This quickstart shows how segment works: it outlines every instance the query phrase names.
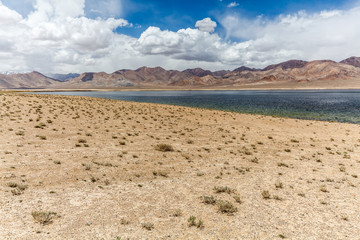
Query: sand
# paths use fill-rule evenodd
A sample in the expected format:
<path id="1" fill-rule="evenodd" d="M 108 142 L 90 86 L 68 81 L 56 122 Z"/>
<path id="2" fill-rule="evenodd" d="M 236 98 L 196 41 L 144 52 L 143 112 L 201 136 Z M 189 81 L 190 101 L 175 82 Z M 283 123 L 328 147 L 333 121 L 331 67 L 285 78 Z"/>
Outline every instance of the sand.
<path id="1" fill-rule="evenodd" d="M 360 125 L 290 119 L 145 103 L 135 103 L 83 97 L 32 95 L 0 92 L 0 239 L 284 239 L 360 239 Z M 174 151 L 159 151 L 158 144 L 165 144 Z M 188 221 L 191 216 L 196 217 L 192 225 Z M 40 214 L 48 214 L 47 218 Z"/>

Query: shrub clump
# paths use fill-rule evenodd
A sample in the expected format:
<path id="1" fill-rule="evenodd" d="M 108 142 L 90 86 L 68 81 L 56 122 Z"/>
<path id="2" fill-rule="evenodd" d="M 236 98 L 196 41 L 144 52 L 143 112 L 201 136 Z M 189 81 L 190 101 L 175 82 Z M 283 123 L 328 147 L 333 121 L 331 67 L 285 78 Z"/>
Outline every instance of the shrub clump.
<path id="1" fill-rule="evenodd" d="M 150 230 L 154 229 L 154 224 L 149 222 L 145 222 L 147 223 L 142 223 L 142 228 L 147 229 L 145 230 L 152 231 Z"/>
<path id="2" fill-rule="evenodd" d="M 194 216 L 190 216 L 188 220 L 187 219 L 189 227 L 195 226 L 200 229 L 203 229 L 204 228 L 204 224 L 202 220 L 200 218 L 196 223 L 196 217 Z"/>
<path id="3" fill-rule="evenodd" d="M 173 152 L 174 150 L 174 149 L 171 145 L 167 144 L 158 144 L 155 146 L 155 150 L 163 152 Z"/>
<path id="4" fill-rule="evenodd" d="M 218 207 L 220 212 L 222 213 L 226 213 L 231 215 L 232 214 L 238 211 L 238 210 L 231 202 L 227 201 L 217 201 Z"/>
<path id="5" fill-rule="evenodd" d="M 203 203 L 208 204 L 214 205 L 216 202 L 216 198 L 213 196 L 203 196 L 201 197 L 203 202 Z"/>
<path id="6" fill-rule="evenodd" d="M 262 193 L 262 197 L 265 199 L 270 199 L 271 197 L 271 196 L 268 190 L 264 190 Z"/>
<path id="7" fill-rule="evenodd" d="M 8 185 L 8 187 L 13 188 L 11 191 L 12 194 L 16 196 L 16 195 L 20 195 L 26 190 L 28 186 L 27 185 L 19 184 L 14 182 L 10 182 L 6 185 Z"/>
<path id="8" fill-rule="evenodd" d="M 234 191 L 234 190 L 226 186 L 215 186 L 214 189 L 215 193 L 226 193 L 230 194 L 236 191 Z"/>
<path id="9" fill-rule="evenodd" d="M 57 213 L 53 212 L 49 212 L 33 211 L 31 214 L 35 221 L 43 225 L 46 225 L 52 223 L 52 219 L 56 216 L 57 216 Z"/>

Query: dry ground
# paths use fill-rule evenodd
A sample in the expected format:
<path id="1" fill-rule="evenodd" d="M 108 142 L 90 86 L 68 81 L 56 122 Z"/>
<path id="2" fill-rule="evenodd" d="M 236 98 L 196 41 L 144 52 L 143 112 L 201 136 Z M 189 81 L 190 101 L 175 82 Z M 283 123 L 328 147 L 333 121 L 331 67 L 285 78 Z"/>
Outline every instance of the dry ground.
<path id="1" fill-rule="evenodd" d="M 0 100 L 0 239 L 230 239 L 360 239 L 360 125 L 287 119 L 163 105 L 127 102 L 81 97 L 30 95 L 2 93 Z M 161 152 L 157 144 L 168 144 L 174 151 Z M 196 217 L 192 227 L 188 221 L 191 216 Z"/>

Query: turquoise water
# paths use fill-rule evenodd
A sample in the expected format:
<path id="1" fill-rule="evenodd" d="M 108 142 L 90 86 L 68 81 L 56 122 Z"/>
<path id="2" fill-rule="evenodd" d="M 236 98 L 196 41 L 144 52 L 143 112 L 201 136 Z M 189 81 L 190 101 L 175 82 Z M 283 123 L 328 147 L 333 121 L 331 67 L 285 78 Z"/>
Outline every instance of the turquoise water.
<path id="1" fill-rule="evenodd" d="M 103 92 L 43 92 L 39 94 L 85 96 L 140 102 L 146 102 L 205 108 L 245 113 L 269 115 L 302 119 L 310 119 L 331 121 L 346 122 L 360 124 L 360 90 L 305 90 L 283 91 L 273 90 L 261 91 L 256 90 L 246 91 L 235 90 L 233 91 L 149 91 Z"/>

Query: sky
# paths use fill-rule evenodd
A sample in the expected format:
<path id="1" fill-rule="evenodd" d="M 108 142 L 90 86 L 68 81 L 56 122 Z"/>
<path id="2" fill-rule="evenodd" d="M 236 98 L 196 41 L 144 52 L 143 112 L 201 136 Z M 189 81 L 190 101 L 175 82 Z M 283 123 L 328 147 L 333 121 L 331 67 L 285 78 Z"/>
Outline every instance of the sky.
<path id="1" fill-rule="evenodd" d="M 136 69 L 143 66 L 153 67 L 160 66 L 168 70 L 173 69 L 181 70 L 199 67 L 211 70 L 232 70 L 243 65 L 258 68 L 292 59 L 310 60 L 327 59 L 339 61 L 352 56 L 360 56 L 360 0 L 305 0 L 301 1 L 235 0 L 155 0 L 151 1 L 135 0 L 0 0 L 0 72 L 10 71 L 17 72 L 39 71 L 43 73 L 96 72 L 104 71 L 110 73 L 120 69 Z"/>

